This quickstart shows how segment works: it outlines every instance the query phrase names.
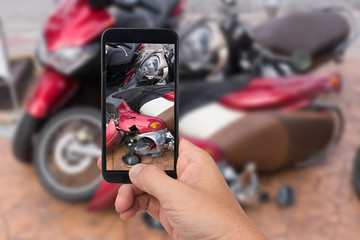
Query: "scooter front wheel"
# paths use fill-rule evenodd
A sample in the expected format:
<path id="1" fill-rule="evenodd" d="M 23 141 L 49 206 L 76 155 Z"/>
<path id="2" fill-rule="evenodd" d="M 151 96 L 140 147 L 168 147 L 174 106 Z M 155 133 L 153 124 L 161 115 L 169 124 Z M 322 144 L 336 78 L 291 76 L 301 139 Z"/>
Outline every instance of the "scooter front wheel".
<path id="1" fill-rule="evenodd" d="M 12 146 L 14 156 L 21 162 L 28 163 L 32 162 L 33 136 L 36 131 L 40 121 L 40 119 L 38 119 L 25 112 L 20 121 L 17 128 L 14 138 Z"/>
<path id="2" fill-rule="evenodd" d="M 73 202 L 80 201 L 85 201 L 92 197 L 98 186 L 102 178 L 101 173 L 97 167 L 97 160 L 101 153 L 101 114 L 97 109 L 89 107 L 73 107 L 75 108 L 65 110 L 53 116 L 47 123 L 41 131 L 37 139 L 34 154 L 34 161 L 36 172 L 42 184 L 48 192 L 60 199 Z"/>

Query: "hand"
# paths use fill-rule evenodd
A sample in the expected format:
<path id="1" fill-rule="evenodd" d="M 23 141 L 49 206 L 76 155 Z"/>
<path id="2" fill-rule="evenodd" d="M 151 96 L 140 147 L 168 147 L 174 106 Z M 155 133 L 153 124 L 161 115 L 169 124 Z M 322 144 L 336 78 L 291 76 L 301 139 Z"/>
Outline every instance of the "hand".
<path id="1" fill-rule="evenodd" d="M 138 212 L 147 211 L 151 216 L 160 221 L 168 233 L 175 239 L 194 239 L 198 240 L 207 239 L 250 239 L 254 240 L 266 238 L 247 217 L 239 204 L 228 187 L 212 158 L 204 151 L 184 139 L 180 139 L 179 154 L 177 165 L 177 170 L 178 180 L 173 179 L 166 175 L 164 171 L 154 165 L 138 164 L 132 167 L 129 173 L 131 181 L 134 185 L 122 185 L 119 190 L 115 205 L 116 209 L 120 214 L 121 219 L 126 220 L 130 219 Z"/>

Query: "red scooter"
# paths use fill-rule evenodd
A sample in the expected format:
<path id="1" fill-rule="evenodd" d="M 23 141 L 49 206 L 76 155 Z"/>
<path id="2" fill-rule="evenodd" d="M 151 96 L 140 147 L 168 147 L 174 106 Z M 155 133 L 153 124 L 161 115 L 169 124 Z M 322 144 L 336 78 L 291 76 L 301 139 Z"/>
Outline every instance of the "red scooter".
<path id="1" fill-rule="evenodd" d="M 334 106 L 315 103 L 314 100 L 319 94 L 327 92 L 338 91 L 341 86 L 341 77 L 335 73 L 319 76 L 287 77 L 286 81 L 282 78 L 260 78 L 247 83 L 242 79 L 223 82 L 206 82 L 192 83 L 188 87 L 182 83 L 180 105 L 180 118 L 179 129 L 181 134 L 200 147 L 204 149 L 218 162 L 224 160 L 237 170 L 242 169 L 251 161 L 255 163 L 258 169 L 263 172 L 273 171 L 294 165 L 301 165 L 325 153 L 339 140 L 342 130 L 343 122 L 341 112 Z M 103 182 L 101 186 L 89 204 L 91 210 L 100 209 L 112 205 L 115 199 L 119 185 Z M 236 185 L 232 187 L 240 202 L 245 200 L 250 194 L 259 194 L 254 190 L 244 195 L 244 187 L 240 188 Z M 150 119 L 154 117 L 153 108 L 142 108 L 149 102 L 146 101 L 135 107 Z M 107 138 L 108 144 L 112 144 L 111 140 L 118 131 L 113 131 Z M 150 92 L 138 97 L 146 99 Z M 158 94 L 158 99 L 164 99 L 166 95 Z M 304 144 L 304 141 L 309 141 L 310 136 L 312 144 Z M 293 146 L 297 146 L 297 151 L 293 151 Z M 173 119 L 165 121 L 171 123 Z M 156 87 L 151 85 L 148 89 Z M 259 147 L 263 151 L 258 151 Z"/>
<path id="2" fill-rule="evenodd" d="M 34 161 L 37 174 L 42 184 L 50 193 L 59 198 L 70 201 L 77 201 L 89 199 L 97 188 L 101 180 L 101 176 L 96 165 L 96 160 L 101 152 L 100 81 L 100 38 L 103 31 L 110 27 L 174 27 L 183 9 L 185 1 L 181 0 L 164 0 L 155 2 L 150 0 L 125 1 L 121 0 L 100 1 L 88 0 L 63 0 L 51 15 L 45 24 L 42 36 L 37 51 L 37 58 L 44 68 L 34 92 L 27 106 L 26 111 L 19 124 L 13 145 L 13 153 L 20 161 L 27 162 Z"/>

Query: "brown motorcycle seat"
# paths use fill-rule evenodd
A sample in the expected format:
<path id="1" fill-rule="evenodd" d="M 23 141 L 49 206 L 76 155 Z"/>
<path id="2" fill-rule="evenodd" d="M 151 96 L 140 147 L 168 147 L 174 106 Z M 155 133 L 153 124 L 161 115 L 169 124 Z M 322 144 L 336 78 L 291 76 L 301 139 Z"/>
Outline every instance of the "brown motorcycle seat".
<path id="1" fill-rule="evenodd" d="M 159 114 L 157 117 L 163 119 L 165 122 L 168 130 L 173 134 L 174 134 L 174 107 L 175 106 L 171 107 Z"/>
<path id="2" fill-rule="evenodd" d="M 336 47 L 337 45 L 346 40 L 350 32 L 350 27 L 346 19 L 342 16 L 333 12 L 313 11 L 314 12 L 302 13 L 295 13 L 282 18 L 273 20 L 266 23 L 255 29 L 254 34 L 255 40 L 265 47 L 276 53 L 291 56 L 295 50 L 307 50 L 314 58 L 326 55 Z"/>
<path id="3" fill-rule="evenodd" d="M 269 172 L 279 170 L 305 160 L 317 153 L 323 151 L 329 144 L 332 140 L 336 123 L 335 119 L 332 113 L 328 112 L 316 112 L 307 110 L 292 112 L 266 112 L 250 114 L 244 118 L 238 120 L 227 126 L 210 137 L 210 140 L 218 144 L 224 152 L 225 160 L 239 171 L 249 162 L 254 162 L 260 172 Z"/>

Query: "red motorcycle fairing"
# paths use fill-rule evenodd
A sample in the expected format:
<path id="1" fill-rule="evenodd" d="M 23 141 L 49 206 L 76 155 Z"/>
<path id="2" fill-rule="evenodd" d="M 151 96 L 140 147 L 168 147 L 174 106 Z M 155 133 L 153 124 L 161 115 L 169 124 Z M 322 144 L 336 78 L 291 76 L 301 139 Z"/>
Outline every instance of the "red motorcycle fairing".
<path id="1" fill-rule="evenodd" d="M 140 133 L 144 133 L 149 132 L 161 130 L 166 128 L 166 124 L 165 121 L 159 118 L 149 116 L 134 112 L 125 101 L 123 103 L 119 105 L 118 109 L 119 113 L 119 119 L 118 117 L 119 122 L 118 127 L 123 130 L 126 131 L 130 132 L 133 130 L 129 129 L 133 126 L 136 126 Z M 156 124 L 157 128 L 149 126 L 153 123 L 158 123 Z"/>
<path id="2" fill-rule="evenodd" d="M 51 15 L 45 25 L 44 33 L 46 41 L 47 49 L 52 52 L 65 47 L 75 47 L 84 46 L 102 34 L 104 30 L 115 25 L 115 20 L 104 8 L 96 9 L 92 8 L 88 3 L 87 0 L 63 0 Z"/>
<path id="3" fill-rule="evenodd" d="M 91 211 L 94 211 L 109 208 L 107 207 L 113 206 L 117 196 L 119 187 L 121 186 L 121 184 L 117 184 L 109 183 L 103 180 L 101 184 L 92 198 L 88 204 L 87 209 Z"/>
<path id="4" fill-rule="evenodd" d="M 186 1 L 187 0 L 180 0 L 180 1 L 173 11 L 172 10 L 171 16 L 176 17 L 180 15 L 183 11 L 185 7 Z"/>
<path id="5" fill-rule="evenodd" d="M 59 107 L 66 101 L 67 101 L 77 88 L 79 84 L 79 80 L 62 75 L 59 73 L 48 67 L 44 69 L 43 75 L 40 78 L 40 79 L 34 94 L 33 95 L 26 108 L 27 112 L 32 116 L 36 118 L 42 118 L 47 116 L 54 111 Z"/>
<path id="6" fill-rule="evenodd" d="M 122 133 L 116 129 L 116 126 L 112 118 L 106 128 L 106 150 L 108 151 L 114 149 L 120 142 L 122 138 L 123 133 Z"/>
<path id="7" fill-rule="evenodd" d="M 163 95 L 163 99 L 164 98 L 170 101 L 174 102 L 175 95 L 173 90 L 172 92 L 166 93 L 167 94 Z"/>
<path id="8" fill-rule="evenodd" d="M 238 110 L 244 110 L 248 111 L 270 109 L 297 109 L 308 106 L 315 97 L 324 92 L 328 92 L 340 89 L 342 80 L 340 75 L 335 73 L 318 76 L 311 75 L 303 76 L 291 76 L 284 78 L 284 77 L 272 79 L 273 78 L 258 78 L 253 80 L 248 87 L 245 88 L 228 95 L 220 99 L 220 102 L 226 106 Z"/>
<path id="9" fill-rule="evenodd" d="M 138 48 L 137 50 L 140 51 L 144 48 L 145 44 L 142 43 Z"/>

